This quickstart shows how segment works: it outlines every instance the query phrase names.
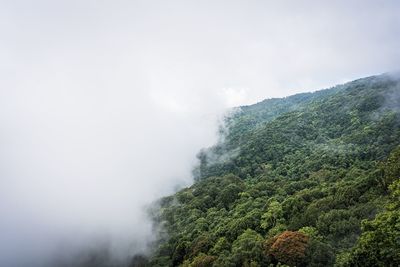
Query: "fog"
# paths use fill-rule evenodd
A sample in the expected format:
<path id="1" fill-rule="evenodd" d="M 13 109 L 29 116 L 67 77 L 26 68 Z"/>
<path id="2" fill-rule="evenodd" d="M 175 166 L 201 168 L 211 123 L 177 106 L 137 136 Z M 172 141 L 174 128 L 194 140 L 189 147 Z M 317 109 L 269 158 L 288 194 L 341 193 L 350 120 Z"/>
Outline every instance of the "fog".
<path id="1" fill-rule="evenodd" d="M 315 90 L 364 76 L 398 69 L 400 54 L 400 5 L 395 1 L 338 1 L 322 5 L 319 1 L 274 2 L 268 1 L 56 1 L 0 0 L 0 266 L 42 266 L 61 259 L 67 262 L 86 250 L 102 248 L 115 260 L 123 260 L 137 253 L 146 253 L 155 235 L 145 209 L 155 201 L 192 182 L 191 170 L 196 163 L 196 153 L 202 148 L 212 145 L 217 139 L 218 121 L 228 108 L 261 100 L 268 97 L 286 96 L 298 92 Z"/>

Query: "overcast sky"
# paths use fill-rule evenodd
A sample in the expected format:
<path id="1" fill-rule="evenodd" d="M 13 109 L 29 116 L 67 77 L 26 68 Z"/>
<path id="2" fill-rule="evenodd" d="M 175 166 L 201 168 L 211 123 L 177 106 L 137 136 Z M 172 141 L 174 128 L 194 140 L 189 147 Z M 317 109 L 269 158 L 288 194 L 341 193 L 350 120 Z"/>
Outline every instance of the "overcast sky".
<path id="1" fill-rule="evenodd" d="M 32 264 L 32 258 L 42 258 L 63 239 L 74 245 L 88 243 L 101 234 L 110 238 L 113 250 L 130 254 L 144 249 L 144 244 L 152 237 L 150 224 L 141 208 L 162 196 L 171 193 L 177 185 L 190 184 L 190 172 L 198 150 L 215 142 L 217 120 L 228 107 L 257 102 L 265 98 L 286 96 L 298 92 L 313 91 L 364 76 L 399 70 L 400 54 L 400 1 L 217 1 L 166 1 L 70 0 L 60 1 L 0 0 L 0 237 L 0 257 L 7 263 L 23 260 Z"/>

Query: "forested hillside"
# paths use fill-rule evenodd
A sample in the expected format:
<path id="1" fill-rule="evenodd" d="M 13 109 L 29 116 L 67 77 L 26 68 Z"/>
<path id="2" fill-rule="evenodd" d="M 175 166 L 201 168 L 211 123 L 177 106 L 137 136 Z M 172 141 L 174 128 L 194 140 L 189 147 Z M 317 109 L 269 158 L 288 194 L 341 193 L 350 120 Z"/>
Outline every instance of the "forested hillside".
<path id="1" fill-rule="evenodd" d="M 389 75 L 381 75 L 358 80 L 326 90 L 278 99 L 270 99 L 251 106 L 242 107 L 226 118 L 219 144 L 199 152 L 199 166 L 194 170 L 196 181 L 193 186 L 181 190 L 174 195 L 161 199 L 153 213 L 159 232 L 153 255 L 149 259 L 146 265 L 153 266 L 377 266 L 400 266 L 400 90 L 399 79 Z"/>

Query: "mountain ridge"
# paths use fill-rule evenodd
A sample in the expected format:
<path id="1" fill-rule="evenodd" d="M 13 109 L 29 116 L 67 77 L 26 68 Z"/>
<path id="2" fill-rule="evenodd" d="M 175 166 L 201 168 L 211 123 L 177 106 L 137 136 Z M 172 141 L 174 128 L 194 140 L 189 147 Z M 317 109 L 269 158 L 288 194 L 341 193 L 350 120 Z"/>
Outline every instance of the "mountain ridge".
<path id="1" fill-rule="evenodd" d="M 395 170 L 400 158 L 396 158 L 396 152 L 400 144 L 400 93 L 399 78 L 387 74 L 360 79 L 315 93 L 306 93 L 280 99 L 266 100 L 246 107 L 226 118 L 221 140 L 214 146 L 198 153 L 199 165 L 195 171 L 196 181 L 192 186 L 181 190 L 174 195 L 160 200 L 160 208 L 152 215 L 160 230 L 158 242 L 149 262 L 150 266 L 269 266 L 283 265 L 296 266 L 349 266 L 363 237 L 362 220 L 371 220 L 390 203 L 389 186 L 400 178 L 394 170 L 389 173 L 388 157 L 393 154 Z M 400 248 L 394 246 L 392 253 L 400 252 Z M 370 266 L 376 265 L 371 258 Z"/>

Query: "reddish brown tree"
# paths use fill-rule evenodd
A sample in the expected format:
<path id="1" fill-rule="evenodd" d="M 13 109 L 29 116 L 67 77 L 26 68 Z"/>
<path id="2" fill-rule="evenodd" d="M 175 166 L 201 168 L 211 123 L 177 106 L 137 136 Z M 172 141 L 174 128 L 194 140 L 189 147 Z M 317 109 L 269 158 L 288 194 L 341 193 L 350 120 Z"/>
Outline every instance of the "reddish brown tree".
<path id="1" fill-rule="evenodd" d="M 302 233 L 295 231 L 285 231 L 279 235 L 272 238 L 266 242 L 266 252 L 268 256 L 282 263 L 286 264 L 290 266 L 300 266 L 304 265 L 306 256 L 306 250 L 309 244 L 309 237 Z"/>

